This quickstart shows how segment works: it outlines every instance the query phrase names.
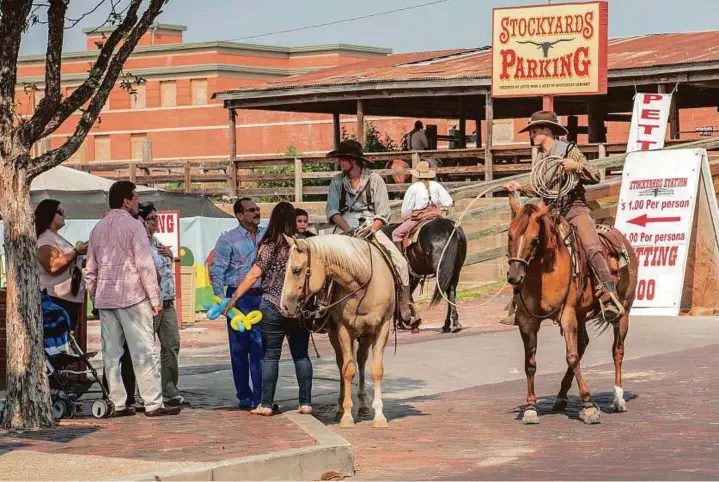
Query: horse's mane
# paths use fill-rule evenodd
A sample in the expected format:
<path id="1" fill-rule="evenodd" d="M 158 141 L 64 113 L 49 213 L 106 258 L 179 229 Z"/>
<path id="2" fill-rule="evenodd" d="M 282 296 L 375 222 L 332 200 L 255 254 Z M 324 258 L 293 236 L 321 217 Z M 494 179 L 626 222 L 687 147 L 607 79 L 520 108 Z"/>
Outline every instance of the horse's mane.
<path id="1" fill-rule="evenodd" d="M 326 263 L 341 269 L 356 278 L 364 280 L 371 276 L 371 264 L 367 256 L 370 252 L 369 244 L 363 240 L 344 235 L 324 235 L 308 238 L 304 240 L 307 244 L 312 254 L 318 256 Z"/>
<path id="2" fill-rule="evenodd" d="M 540 218 L 540 235 L 544 241 L 544 247 L 550 257 L 560 244 L 558 231 L 556 225 L 548 215 L 545 215 Z M 540 211 L 540 207 L 534 204 L 526 204 L 523 208 L 518 218 L 516 228 L 516 233 L 523 233 L 528 227 L 531 217 Z"/>

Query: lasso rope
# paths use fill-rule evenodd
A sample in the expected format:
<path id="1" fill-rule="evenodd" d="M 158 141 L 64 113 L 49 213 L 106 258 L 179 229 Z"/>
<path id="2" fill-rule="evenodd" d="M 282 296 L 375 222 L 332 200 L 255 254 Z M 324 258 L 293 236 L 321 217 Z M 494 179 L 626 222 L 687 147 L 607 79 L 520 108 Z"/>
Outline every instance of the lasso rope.
<path id="1" fill-rule="evenodd" d="M 560 156 L 553 155 L 548 156 L 536 161 L 532 167 L 529 181 L 532 188 L 541 198 L 553 201 L 563 198 L 576 188 L 578 181 L 578 177 L 574 171 L 569 172 L 565 172 L 562 163 L 566 159 Z"/>

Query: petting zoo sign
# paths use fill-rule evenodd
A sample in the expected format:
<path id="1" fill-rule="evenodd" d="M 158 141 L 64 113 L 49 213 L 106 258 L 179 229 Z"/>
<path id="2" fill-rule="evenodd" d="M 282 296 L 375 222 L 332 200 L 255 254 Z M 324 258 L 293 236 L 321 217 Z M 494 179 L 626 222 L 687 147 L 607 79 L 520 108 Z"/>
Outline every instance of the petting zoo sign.
<path id="1" fill-rule="evenodd" d="M 678 149 L 673 150 L 639 151 L 628 154 L 625 163 L 615 225 L 627 238 L 634 248 L 638 263 L 638 283 L 631 315 L 663 315 L 676 316 L 679 312 L 691 310 L 695 314 L 702 314 L 702 310 L 713 312 L 719 305 L 719 212 L 705 149 Z"/>
<path id="2" fill-rule="evenodd" d="M 492 97 L 501 97 L 603 94 L 607 93 L 607 46 L 608 6 L 606 1 L 586 3 L 573 3 L 511 8 L 498 8 L 493 10 L 492 56 Z"/>

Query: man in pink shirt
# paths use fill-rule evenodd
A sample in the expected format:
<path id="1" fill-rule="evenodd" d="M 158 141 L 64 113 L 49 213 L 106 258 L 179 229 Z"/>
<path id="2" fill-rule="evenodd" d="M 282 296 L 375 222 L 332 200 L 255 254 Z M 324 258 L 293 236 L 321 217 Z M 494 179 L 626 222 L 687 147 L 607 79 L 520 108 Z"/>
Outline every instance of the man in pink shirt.
<path id="1" fill-rule="evenodd" d="M 162 308 L 158 281 L 145 228 L 138 219 L 139 198 L 133 183 L 126 181 L 117 181 L 109 189 L 109 205 L 112 211 L 96 225 L 90 233 L 87 264 L 86 285 L 95 308 L 99 310 L 101 323 L 101 340 L 104 368 L 110 391 L 110 398 L 115 408 L 115 416 L 135 415 L 135 408 L 126 406 L 127 395 L 122 380 L 120 359 L 124 352 L 123 345 L 127 342 L 140 393 L 145 403 L 145 416 L 177 415 L 181 407 L 167 407 L 163 406 L 158 358 L 154 348 L 153 315 L 159 314 Z"/>

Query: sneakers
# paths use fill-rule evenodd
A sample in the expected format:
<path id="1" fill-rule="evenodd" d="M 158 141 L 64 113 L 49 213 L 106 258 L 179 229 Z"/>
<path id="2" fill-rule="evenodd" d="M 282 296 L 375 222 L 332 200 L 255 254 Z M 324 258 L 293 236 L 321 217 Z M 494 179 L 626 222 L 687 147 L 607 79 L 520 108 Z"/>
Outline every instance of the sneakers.
<path id="1" fill-rule="evenodd" d="M 164 406 L 157 409 L 150 411 L 145 411 L 145 416 L 150 417 L 157 417 L 162 416 L 177 415 L 181 412 L 182 408 L 179 406 L 173 407 Z"/>

